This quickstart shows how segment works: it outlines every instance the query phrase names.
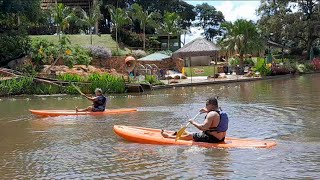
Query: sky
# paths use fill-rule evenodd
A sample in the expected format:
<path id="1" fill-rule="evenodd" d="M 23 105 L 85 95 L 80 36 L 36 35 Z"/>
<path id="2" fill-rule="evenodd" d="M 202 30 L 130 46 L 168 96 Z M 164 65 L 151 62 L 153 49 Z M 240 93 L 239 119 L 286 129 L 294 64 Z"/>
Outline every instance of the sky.
<path id="1" fill-rule="evenodd" d="M 217 0 L 183 0 L 186 1 L 186 2 L 195 6 L 198 4 L 207 3 L 210 5 L 214 6 L 217 10 L 221 11 L 225 17 L 225 20 L 228 21 L 234 22 L 236 20 L 241 18 L 249 20 L 257 21 L 258 20 L 258 16 L 256 14 L 256 8 L 257 10 L 260 4 L 260 0 L 255 0 L 239 1 L 233 0 L 229 1 Z M 200 29 L 193 27 L 191 29 L 191 34 L 186 36 L 186 43 L 190 42 L 191 41 L 196 38 L 201 37 L 201 33 L 203 32 L 203 29 Z M 183 35 L 182 38 L 183 40 Z"/>

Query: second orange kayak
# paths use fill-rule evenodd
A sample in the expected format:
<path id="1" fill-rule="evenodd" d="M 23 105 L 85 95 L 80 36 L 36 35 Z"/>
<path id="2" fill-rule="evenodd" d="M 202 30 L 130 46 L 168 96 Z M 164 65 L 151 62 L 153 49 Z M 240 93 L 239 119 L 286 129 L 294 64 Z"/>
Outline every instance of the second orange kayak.
<path id="1" fill-rule="evenodd" d="M 270 148 L 276 146 L 276 142 L 272 141 L 260 140 L 246 139 L 234 138 L 226 137 L 225 142 L 219 143 L 212 143 L 196 142 L 189 140 L 190 141 L 185 140 L 181 140 L 175 141 L 175 139 L 171 139 L 162 137 L 160 129 L 155 129 L 139 127 L 115 125 L 114 128 L 114 132 L 121 137 L 127 140 L 140 143 L 148 144 L 171 145 L 189 145 L 187 146 L 195 145 L 210 148 Z"/>
<path id="2" fill-rule="evenodd" d="M 77 112 L 74 110 L 29 110 L 31 113 L 36 115 L 43 116 L 60 116 L 77 115 L 102 115 L 115 114 L 124 113 L 135 112 L 138 110 L 134 108 L 124 108 L 122 109 L 108 109 L 102 112 Z"/>

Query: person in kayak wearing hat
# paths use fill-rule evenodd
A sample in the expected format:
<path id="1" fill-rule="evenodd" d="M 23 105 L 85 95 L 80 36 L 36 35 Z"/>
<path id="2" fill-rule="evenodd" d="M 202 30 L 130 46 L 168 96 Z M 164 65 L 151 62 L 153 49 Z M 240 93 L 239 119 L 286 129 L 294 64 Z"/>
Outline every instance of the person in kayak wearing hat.
<path id="1" fill-rule="evenodd" d="M 83 109 L 78 109 L 76 106 L 76 112 L 81 112 L 90 111 L 94 112 L 105 111 L 106 104 L 107 102 L 107 98 L 102 94 L 102 90 L 100 88 L 96 88 L 95 91 L 95 93 L 96 97 L 89 97 L 86 95 L 82 93 L 80 94 L 85 97 L 89 100 L 93 102 L 92 106 L 88 106 L 87 108 Z"/>
<path id="2" fill-rule="evenodd" d="M 227 114 L 219 109 L 218 102 L 217 98 L 213 97 L 206 100 L 206 107 L 203 108 L 199 111 L 202 113 L 206 113 L 205 121 L 201 124 L 196 122 L 192 119 L 189 120 L 189 122 L 202 132 L 198 133 L 192 133 L 194 134 L 188 133 L 184 134 L 178 139 L 185 140 L 192 140 L 198 142 L 203 142 L 214 143 L 223 142 L 225 138 L 227 129 L 228 127 L 228 119 Z M 161 134 L 161 135 L 166 138 L 176 138 L 177 133 L 171 134 L 165 133 L 162 129 Z"/>

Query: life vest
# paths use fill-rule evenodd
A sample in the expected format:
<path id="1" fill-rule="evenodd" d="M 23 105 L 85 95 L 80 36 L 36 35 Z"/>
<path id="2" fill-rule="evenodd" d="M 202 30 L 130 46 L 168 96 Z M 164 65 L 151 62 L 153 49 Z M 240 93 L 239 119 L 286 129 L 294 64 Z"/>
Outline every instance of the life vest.
<path id="1" fill-rule="evenodd" d="M 226 132 L 228 128 L 228 123 L 229 121 L 227 113 L 225 112 L 220 109 L 220 111 L 216 111 L 220 116 L 220 120 L 218 126 L 214 128 L 210 128 L 209 130 L 206 131 L 213 132 L 213 131 L 220 132 Z"/>
<path id="2" fill-rule="evenodd" d="M 96 101 L 94 101 L 94 107 L 105 106 L 106 102 L 106 97 L 103 96 L 103 95 L 99 95 L 101 96 L 98 96 Z"/>

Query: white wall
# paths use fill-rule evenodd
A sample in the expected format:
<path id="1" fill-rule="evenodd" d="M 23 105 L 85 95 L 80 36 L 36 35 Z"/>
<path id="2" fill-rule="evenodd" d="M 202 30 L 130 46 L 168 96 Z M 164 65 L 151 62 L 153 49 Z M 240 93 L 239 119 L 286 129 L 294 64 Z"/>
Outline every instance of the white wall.
<path id="1" fill-rule="evenodd" d="M 210 63 L 212 59 L 212 57 L 208 56 L 198 56 L 194 57 L 191 57 L 191 65 L 194 66 L 206 66 L 210 65 Z M 185 63 L 187 68 L 189 65 L 189 58 L 185 58 Z"/>

